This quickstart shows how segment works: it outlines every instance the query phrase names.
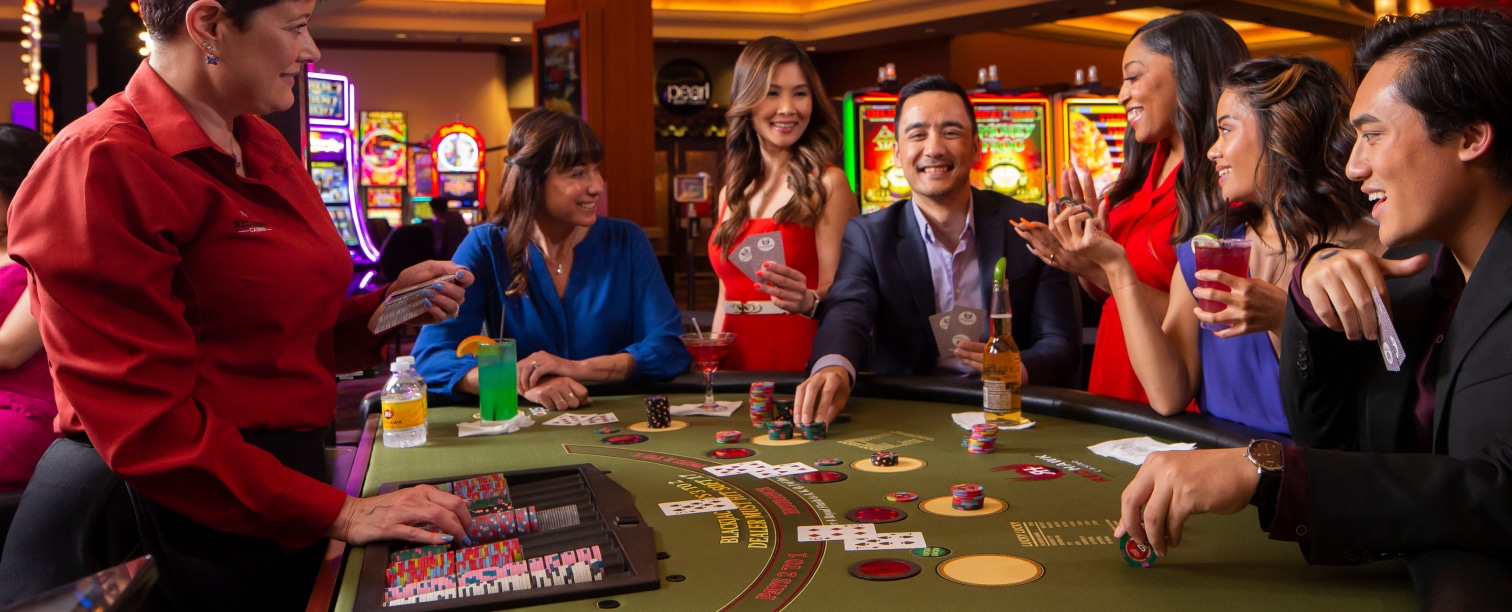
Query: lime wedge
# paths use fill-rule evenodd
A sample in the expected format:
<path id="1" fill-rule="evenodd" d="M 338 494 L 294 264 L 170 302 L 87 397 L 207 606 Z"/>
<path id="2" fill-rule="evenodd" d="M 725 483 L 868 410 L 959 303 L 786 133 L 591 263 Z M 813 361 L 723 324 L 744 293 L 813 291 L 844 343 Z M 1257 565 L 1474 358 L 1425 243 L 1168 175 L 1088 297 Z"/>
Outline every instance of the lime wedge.
<path id="1" fill-rule="evenodd" d="M 1204 242 L 1204 246 L 1218 246 L 1220 243 L 1220 239 L 1215 235 L 1211 233 L 1200 233 L 1192 238 L 1190 242 L 1191 247 L 1194 253 L 1199 244 Z"/>
<path id="2" fill-rule="evenodd" d="M 994 282 L 1002 282 L 1005 280 L 1007 263 L 1005 256 L 997 261 L 994 267 Z"/>

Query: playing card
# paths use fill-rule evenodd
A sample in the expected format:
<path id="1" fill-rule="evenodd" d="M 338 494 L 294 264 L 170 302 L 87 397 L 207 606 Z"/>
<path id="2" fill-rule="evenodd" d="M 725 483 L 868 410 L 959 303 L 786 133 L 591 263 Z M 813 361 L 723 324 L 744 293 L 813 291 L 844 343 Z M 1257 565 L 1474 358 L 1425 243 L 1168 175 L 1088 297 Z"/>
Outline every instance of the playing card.
<path id="1" fill-rule="evenodd" d="M 717 465 L 704 468 L 705 471 L 718 476 L 730 476 L 748 473 L 750 470 L 758 468 L 770 468 L 771 466 L 763 461 L 758 460 L 733 464 Z"/>
<path id="2" fill-rule="evenodd" d="M 790 464 L 773 465 L 762 467 L 754 467 L 746 472 L 760 479 L 766 479 L 779 476 L 784 476 L 802 473 L 817 471 L 817 469 L 801 462 L 788 463 Z"/>
<path id="3" fill-rule="evenodd" d="M 830 541 L 839 541 L 851 537 L 863 537 L 875 535 L 875 525 L 870 523 L 860 524 L 820 525 L 798 527 L 797 535 L 799 542 Z"/>
<path id="4" fill-rule="evenodd" d="M 1379 345 L 1386 368 L 1389 372 L 1399 372 L 1406 358 L 1404 350 L 1382 298 L 1376 289 L 1372 288 L 1371 293 L 1373 297 L 1380 326 Z"/>
<path id="5" fill-rule="evenodd" d="M 762 279 L 756 276 L 756 272 L 761 269 L 765 262 L 770 261 L 776 264 L 785 265 L 785 260 L 781 232 L 771 232 L 749 236 L 732 250 L 728 259 L 732 263 L 755 282 L 762 282 Z"/>
<path id="6" fill-rule="evenodd" d="M 583 417 L 577 414 L 571 413 L 565 413 L 543 423 L 544 425 L 559 426 L 574 426 L 582 424 Z"/>
<path id="7" fill-rule="evenodd" d="M 882 533 L 844 538 L 845 551 L 859 551 L 906 549 L 910 549 L 926 547 L 925 540 L 921 532 L 897 532 L 895 533 Z"/>
<path id="8" fill-rule="evenodd" d="M 736 506 L 728 497 L 710 498 L 662 503 L 658 505 L 667 516 L 675 516 L 731 510 L 735 510 Z"/>
<path id="9" fill-rule="evenodd" d="M 417 284 L 393 292 L 385 299 L 383 312 L 379 317 L 374 333 L 381 333 L 406 322 L 424 313 L 425 309 L 423 290 L 435 283 L 455 282 L 455 274 L 448 274 L 429 281 Z"/>
<path id="10" fill-rule="evenodd" d="M 956 345 L 966 341 L 981 341 L 986 315 L 984 310 L 958 307 L 949 312 L 933 314 L 929 319 L 940 356 L 950 356 Z"/>
<path id="11" fill-rule="evenodd" d="M 604 413 L 602 414 L 587 414 L 581 415 L 579 425 L 596 425 L 620 422 L 614 413 Z"/>

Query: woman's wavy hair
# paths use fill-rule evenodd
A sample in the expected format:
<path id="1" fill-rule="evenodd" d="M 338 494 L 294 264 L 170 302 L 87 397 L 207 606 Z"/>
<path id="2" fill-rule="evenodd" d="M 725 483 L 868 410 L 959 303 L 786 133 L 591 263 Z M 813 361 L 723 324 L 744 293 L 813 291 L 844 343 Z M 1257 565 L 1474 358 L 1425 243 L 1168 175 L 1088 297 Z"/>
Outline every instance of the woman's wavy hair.
<path id="1" fill-rule="evenodd" d="M 1205 227 L 1233 227 L 1260 217 L 1263 206 L 1269 213 L 1282 243 L 1283 254 L 1294 259 L 1314 244 L 1350 227 L 1371 212 L 1368 198 L 1344 173 L 1356 138 L 1348 117 L 1352 93 L 1342 76 L 1329 64 L 1311 55 L 1253 59 L 1233 67 L 1225 76 L 1221 86 L 1252 112 L 1257 122 L 1261 151 L 1255 171 L 1259 202 L 1245 202 L 1214 212 L 1205 221 Z"/>
<path id="2" fill-rule="evenodd" d="M 544 209 L 546 183 L 551 171 L 563 171 L 580 165 L 599 163 L 604 159 L 604 145 L 594 131 L 578 117 L 539 107 L 527 113 L 514 123 L 508 138 L 507 153 L 501 181 L 499 205 L 489 217 L 489 222 L 507 227 L 504 252 L 513 274 L 505 295 L 512 297 L 527 291 L 529 262 L 527 247 L 536 229 L 536 215 Z"/>
<path id="3" fill-rule="evenodd" d="M 763 175 L 760 138 L 755 129 L 752 117 L 755 107 L 765 99 L 773 76 L 780 66 L 795 62 L 803 74 L 813 101 L 808 126 L 793 147 L 793 153 L 785 169 L 788 186 L 793 190 L 793 199 L 774 215 L 777 222 L 789 221 L 811 227 L 816 224 L 828 195 L 822 181 L 824 169 L 839 147 L 840 137 L 839 120 L 809 56 L 793 41 L 778 37 L 765 37 L 747 45 L 739 57 L 734 70 L 730 110 L 726 114 L 728 126 L 725 178 L 726 210 L 723 220 L 715 233 L 713 242 L 725 252 L 731 247 L 751 214 L 748 193 Z"/>
<path id="4" fill-rule="evenodd" d="M 1130 41 L 1139 40 L 1151 50 L 1170 59 L 1174 70 L 1177 93 L 1176 131 L 1184 146 L 1184 157 L 1177 175 L 1176 191 L 1179 211 L 1174 242 L 1182 242 L 1203 231 L 1201 223 L 1211 212 L 1222 209 L 1223 202 L 1218 192 L 1214 167 L 1204 154 L 1218 136 L 1212 119 L 1219 93 L 1218 86 L 1224 73 L 1232 66 L 1251 57 L 1247 47 L 1235 30 L 1220 18 L 1206 11 L 1186 11 L 1150 21 L 1135 31 Z M 1113 205 L 1126 201 L 1142 187 L 1149 174 L 1160 170 L 1152 167 L 1156 144 L 1139 143 L 1129 130 L 1125 142 L 1125 165 L 1107 196 Z"/>

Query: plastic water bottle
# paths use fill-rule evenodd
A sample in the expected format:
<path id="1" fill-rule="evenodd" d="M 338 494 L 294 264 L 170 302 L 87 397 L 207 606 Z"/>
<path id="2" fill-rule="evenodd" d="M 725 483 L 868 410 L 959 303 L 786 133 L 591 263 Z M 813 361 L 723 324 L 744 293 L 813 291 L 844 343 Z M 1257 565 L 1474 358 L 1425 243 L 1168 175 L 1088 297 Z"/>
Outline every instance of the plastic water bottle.
<path id="1" fill-rule="evenodd" d="M 406 448 L 424 444 L 427 439 L 427 398 L 425 383 L 413 368 L 413 357 L 401 357 L 390 366 L 392 375 L 384 387 L 381 399 L 382 413 L 383 443 L 388 448 Z"/>

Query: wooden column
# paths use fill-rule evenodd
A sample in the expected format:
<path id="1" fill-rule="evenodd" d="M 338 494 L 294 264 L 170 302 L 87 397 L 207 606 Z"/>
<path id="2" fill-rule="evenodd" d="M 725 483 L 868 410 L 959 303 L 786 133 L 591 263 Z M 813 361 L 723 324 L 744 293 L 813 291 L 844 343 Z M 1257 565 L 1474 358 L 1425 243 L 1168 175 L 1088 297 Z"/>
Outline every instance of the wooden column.
<path id="1" fill-rule="evenodd" d="M 546 0 L 544 23 L 578 14 L 584 18 L 582 73 L 585 119 L 605 143 L 606 154 L 603 170 L 607 186 L 607 199 L 610 216 L 631 220 L 644 227 L 654 227 L 662 224 L 655 214 L 654 189 L 654 70 L 651 0 Z"/>

